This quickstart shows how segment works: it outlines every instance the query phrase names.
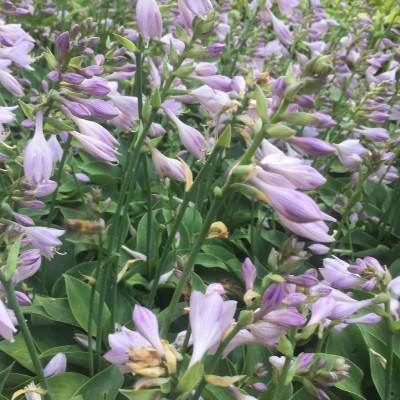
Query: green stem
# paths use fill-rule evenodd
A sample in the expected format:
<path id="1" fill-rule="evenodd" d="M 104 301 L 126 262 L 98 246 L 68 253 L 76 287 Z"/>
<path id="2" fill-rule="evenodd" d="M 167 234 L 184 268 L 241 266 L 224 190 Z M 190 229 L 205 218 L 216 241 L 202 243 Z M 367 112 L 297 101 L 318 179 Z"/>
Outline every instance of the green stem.
<path id="1" fill-rule="evenodd" d="M 165 318 L 161 329 L 160 336 L 165 337 L 170 326 L 172 317 L 177 305 L 183 289 L 192 271 L 196 259 L 203 243 L 209 231 L 211 225 L 214 221 L 216 215 L 226 196 L 222 196 L 215 197 L 215 198 L 203 224 L 202 228 L 192 249 L 186 264 L 182 272 L 182 274 L 175 289 L 173 296 L 167 309 Z"/>
<path id="2" fill-rule="evenodd" d="M 214 371 L 223 354 L 223 352 L 227 346 L 230 342 L 243 327 L 239 324 L 237 324 L 221 343 L 217 351 L 213 357 L 210 365 L 207 371 L 206 375 L 211 375 Z M 191 400 L 198 400 L 203 390 L 207 383 L 204 378 L 203 378 Z"/>
<path id="3" fill-rule="evenodd" d="M 274 391 L 274 394 L 272 400 L 280 400 L 283 387 L 285 386 L 285 382 L 291 365 L 291 359 L 290 357 L 286 357 L 285 361 L 280 377 L 279 382 Z"/>
<path id="4" fill-rule="evenodd" d="M 165 267 L 166 262 L 170 249 L 174 242 L 176 232 L 177 232 L 192 195 L 196 192 L 197 188 L 203 180 L 204 175 L 208 172 L 210 166 L 211 166 L 215 159 L 219 150 L 217 147 L 215 147 L 206 162 L 200 170 L 199 174 L 194 181 L 188 192 L 186 192 L 181 205 L 177 216 L 175 217 L 173 226 L 169 234 L 160 259 L 158 263 L 153 282 L 147 303 L 147 307 L 151 309 L 153 305 L 161 274 Z"/>
<path id="5" fill-rule="evenodd" d="M 387 336 L 388 334 L 387 343 L 387 349 L 385 379 L 385 392 L 383 400 L 389 400 L 391 397 L 391 386 L 393 370 L 393 364 L 394 342 L 394 334 L 392 330 L 392 323 L 393 323 L 391 315 L 391 306 L 390 308 L 391 299 L 389 291 L 386 288 L 386 294 L 388 295 L 388 299 L 385 303 L 385 310 L 388 316 L 385 317 L 387 328 Z"/>
<path id="6" fill-rule="evenodd" d="M 67 141 L 66 141 L 64 145 L 62 157 L 60 162 L 58 166 L 58 170 L 54 180 L 58 183 L 57 184 L 56 188 L 52 195 L 50 207 L 48 216 L 47 225 L 49 228 L 51 225 L 52 221 L 54 217 L 56 200 L 64 167 L 67 157 L 69 153 L 69 149 L 72 141 L 72 135 L 68 135 Z"/>
<path id="7" fill-rule="evenodd" d="M 142 156 L 143 161 L 145 176 L 145 183 L 147 195 L 147 238 L 146 249 L 147 265 L 147 269 L 150 275 L 151 270 L 152 250 L 152 199 L 151 186 L 151 182 L 148 163 L 148 159 L 146 155 Z"/>
<path id="8" fill-rule="evenodd" d="M 44 396 L 46 400 L 51 400 L 51 397 L 47 383 L 47 381 L 44 375 L 42 366 L 32 337 L 19 304 L 11 281 L 8 281 L 2 271 L 0 271 L 0 280 L 3 286 L 7 296 L 8 304 L 13 311 L 18 322 L 19 327 L 22 332 L 25 342 L 29 352 L 30 356 L 41 386 L 48 393 Z"/>
<path id="9" fill-rule="evenodd" d="M 88 324 L 88 346 L 89 368 L 90 376 L 92 377 L 94 373 L 93 357 L 92 340 L 93 342 L 92 333 L 93 321 L 94 305 L 95 295 L 96 291 L 97 281 L 99 274 L 101 264 L 102 248 L 102 236 L 100 233 L 98 237 L 99 239 L 98 250 L 97 263 L 95 272 L 94 276 L 95 282 L 92 286 L 91 291 L 89 307 Z"/>

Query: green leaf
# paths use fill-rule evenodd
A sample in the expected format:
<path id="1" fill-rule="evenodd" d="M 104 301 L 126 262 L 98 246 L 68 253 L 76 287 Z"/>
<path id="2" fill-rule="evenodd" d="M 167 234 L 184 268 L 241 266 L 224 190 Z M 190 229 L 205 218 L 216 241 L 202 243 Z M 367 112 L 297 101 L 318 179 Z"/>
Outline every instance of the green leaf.
<path id="1" fill-rule="evenodd" d="M 67 275 L 64 275 L 69 304 L 73 315 L 83 329 L 87 332 L 88 330 L 89 309 L 91 292 L 91 286 L 82 282 L 77 279 Z M 103 329 L 110 317 L 110 311 L 105 303 L 103 306 Z M 96 316 L 99 303 L 100 294 L 96 290 L 95 294 L 93 316 Z M 92 334 L 96 337 L 97 329 L 96 320 L 93 318 L 92 323 Z"/>
<path id="2" fill-rule="evenodd" d="M 75 392 L 74 395 L 82 395 L 83 400 L 114 400 L 116 397 L 120 388 L 121 388 L 123 381 L 123 376 L 116 365 L 112 365 L 95 376 L 88 381 Z"/>
<path id="3" fill-rule="evenodd" d="M 14 335 L 14 342 L 11 342 L 4 340 L 0 342 L 0 350 L 8 355 L 26 368 L 32 372 L 34 372 L 34 367 L 27 347 L 23 338 L 22 334 Z"/>
<path id="4" fill-rule="evenodd" d="M 178 385 L 176 389 L 179 393 L 191 392 L 196 386 L 200 380 L 204 373 L 204 365 L 199 362 L 197 362 L 189 368 L 184 375 L 179 381 Z"/>
<path id="5" fill-rule="evenodd" d="M 42 305 L 48 315 L 56 321 L 76 326 L 79 326 L 79 324 L 74 317 L 71 311 L 69 304 L 68 299 L 60 298 L 56 298 L 36 296 L 35 299 L 35 303 L 37 302 Z"/>
<path id="6" fill-rule="evenodd" d="M 21 242 L 23 238 L 22 234 L 13 244 L 10 249 L 7 260 L 7 263 L 4 270 L 5 274 L 7 280 L 11 280 L 12 277 L 17 266 L 17 261 L 19 253 Z"/>
<path id="7" fill-rule="evenodd" d="M 126 398 L 134 400 L 154 400 L 156 399 L 163 394 L 161 390 L 159 389 L 152 389 L 148 390 L 139 390 L 134 392 L 131 390 L 120 390 L 120 393 L 124 395 Z"/>
<path id="8" fill-rule="evenodd" d="M 28 119 L 32 120 L 34 119 L 32 114 L 33 110 L 33 108 L 24 103 L 22 100 L 18 99 L 18 102 L 22 110 Z"/>
<path id="9" fill-rule="evenodd" d="M 81 387 L 89 380 L 86 376 L 73 372 L 64 372 L 48 378 L 49 392 L 50 390 L 52 400 L 62 400 L 71 399 L 75 392 Z"/>
<path id="10" fill-rule="evenodd" d="M 135 46 L 133 42 L 126 38 L 114 33 L 115 34 L 113 34 L 120 44 L 124 46 L 129 52 L 135 52 L 137 51 L 137 47 Z"/>
<path id="11" fill-rule="evenodd" d="M 136 251 L 146 254 L 150 258 L 155 258 L 156 248 L 154 245 L 150 250 L 150 254 L 147 254 L 147 244 L 148 222 L 147 224 L 148 219 L 148 215 L 146 213 L 141 219 L 138 225 L 137 232 L 137 246 Z M 152 218 L 151 225 L 152 237 L 155 238 L 157 237 L 158 225 L 155 219 L 153 213 Z"/>
<path id="12" fill-rule="evenodd" d="M 13 368 L 15 363 L 13 362 L 9 367 L 0 372 L 0 393 L 2 393 L 4 386 L 10 373 Z"/>
<path id="13" fill-rule="evenodd" d="M 61 121 L 54 118 L 48 117 L 45 119 L 45 123 L 46 123 L 60 131 L 73 131 L 74 129 L 73 127 Z"/>

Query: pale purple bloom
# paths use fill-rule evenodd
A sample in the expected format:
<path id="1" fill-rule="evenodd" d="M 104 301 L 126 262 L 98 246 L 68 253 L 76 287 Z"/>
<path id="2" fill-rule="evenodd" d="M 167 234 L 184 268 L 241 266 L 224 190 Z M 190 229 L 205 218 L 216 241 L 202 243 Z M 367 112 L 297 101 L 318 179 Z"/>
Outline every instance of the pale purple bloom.
<path id="1" fill-rule="evenodd" d="M 79 102 L 70 101 L 64 98 L 61 98 L 61 101 L 64 106 L 75 116 L 79 118 L 85 118 L 91 116 L 91 114 L 87 107 L 86 108 L 83 104 L 77 103 Z"/>
<path id="2" fill-rule="evenodd" d="M 86 174 L 80 173 L 76 173 L 75 175 L 76 179 L 80 182 L 85 182 L 85 183 L 90 181 L 89 175 L 88 177 Z"/>
<path id="3" fill-rule="evenodd" d="M 328 317 L 334 309 L 336 305 L 335 301 L 332 297 L 328 295 L 319 299 L 314 303 L 310 304 L 310 308 L 312 313 L 311 317 L 307 325 L 308 326 L 315 324 Z"/>
<path id="4" fill-rule="evenodd" d="M 204 138 L 202 134 L 197 130 L 187 125 L 182 122 L 172 113 L 168 110 L 165 110 L 170 119 L 174 122 L 178 129 L 179 135 L 182 142 L 185 148 L 199 160 L 205 160 L 205 153 L 202 151 L 206 148 L 206 143 Z"/>
<path id="5" fill-rule="evenodd" d="M 138 0 L 136 8 L 137 25 L 140 33 L 144 40 L 147 41 L 151 39 L 161 39 L 163 26 L 161 14 L 158 6 L 156 0 Z"/>
<path id="6" fill-rule="evenodd" d="M 22 225 L 27 226 L 33 226 L 34 224 L 33 220 L 28 216 L 14 212 L 12 212 L 12 215 L 17 222 Z"/>
<path id="7" fill-rule="evenodd" d="M 67 53 L 68 53 L 70 44 L 70 36 L 68 32 L 64 32 L 58 36 L 56 43 L 57 53 L 57 60 L 60 64 Z"/>
<path id="8" fill-rule="evenodd" d="M 312 244 L 314 245 L 310 245 L 309 248 L 314 254 L 320 255 L 324 255 L 328 253 L 329 251 L 329 247 L 321 244 Z"/>
<path id="9" fill-rule="evenodd" d="M 85 94 L 101 97 L 107 95 L 110 91 L 107 80 L 103 78 L 98 77 L 94 77 L 90 79 L 86 79 L 80 84 L 72 85 L 73 89 Z"/>
<path id="10" fill-rule="evenodd" d="M 375 142 L 381 142 L 390 139 L 389 135 L 386 129 L 382 128 L 374 128 L 362 127 L 362 129 L 353 129 L 353 132 L 355 132 L 362 135 Z"/>
<path id="11" fill-rule="evenodd" d="M 36 200 L 32 200 L 26 201 L 18 199 L 14 199 L 15 203 L 26 207 L 35 210 L 40 210 L 44 208 L 45 206 L 45 205 L 42 201 Z"/>
<path id="12" fill-rule="evenodd" d="M 349 265 L 346 261 L 341 260 L 337 257 L 333 256 L 335 258 L 326 258 L 323 260 L 324 268 L 320 268 L 319 271 L 324 279 L 323 283 L 327 285 L 335 287 L 341 289 L 348 289 L 361 284 L 365 281 L 359 275 L 350 273 L 348 270 Z"/>
<path id="13" fill-rule="evenodd" d="M 227 103 L 231 101 L 230 97 L 227 93 L 217 90 L 213 90 L 210 86 L 204 85 L 200 87 L 190 91 L 190 95 L 194 97 L 205 109 L 214 115 L 218 113 Z"/>
<path id="14" fill-rule="evenodd" d="M 200 75 L 205 76 L 215 75 L 217 72 L 217 68 L 214 64 L 207 62 L 201 62 L 196 66 L 195 71 L 196 73 Z"/>
<path id="15" fill-rule="evenodd" d="M 208 295 L 215 291 L 221 296 L 223 296 L 227 293 L 226 292 L 223 286 L 219 283 L 213 283 L 207 286 L 205 294 Z"/>
<path id="16" fill-rule="evenodd" d="M 206 52 L 206 55 L 210 57 L 219 57 L 221 53 L 222 53 L 226 46 L 225 44 L 215 43 L 210 45 L 205 48 Z"/>
<path id="17" fill-rule="evenodd" d="M 47 378 L 66 371 L 67 364 L 67 360 L 66 355 L 62 353 L 58 353 L 52 358 L 43 370 L 44 376 Z"/>
<path id="18" fill-rule="evenodd" d="M 309 155 L 319 157 L 325 156 L 331 154 L 335 151 L 335 147 L 329 143 L 319 139 L 311 137 L 300 137 L 294 136 L 287 140 L 291 144 L 295 146 L 302 151 Z"/>
<path id="19" fill-rule="evenodd" d="M 85 78 L 81 75 L 73 73 L 64 73 L 66 74 L 61 74 L 61 80 L 71 84 L 78 84 L 82 83 Z"/>
<path id="20" fill-rule="evenodd" d="M 15 291 L 15 292 L 17 299 L 18 302 L 20 306 L 28 306 L 32 304 L 31 299 L 24 293 L 19 291 Z"/>
<path id="21" fill-rule="evenodd" d="M 353 139 L 349 139 L 344 141 L 339 144 L 333 144 L 336 148 L 338 157 L 341 163 L 347 168 L 351 171 L 357 171 L 362 162 L 362 157 L 367 155 L 370 152 L 360 144 L 359 140 Z"/>
<path id="22" fill-rule="evenodd" d="M 35 189 L 25 191 L 24 193 L 24 197 L 43 197 L 53 193 L 57 186 L 57 182 L 50 180 L 46 181 L 42 181 L 37 184 Z"/>
<path id="23" fill-rule="evenodd" d="M 253 289 L 255 280 L 257 276 L 257 272 L 255 267 L 251 260 L 247 257 L 243 263 L 242 266 L 241 273 L 242 271 L 242 276 L 245 282 L 246 286 L 246 291 L 251 290 Z"/>
<path id="24" fill-rule="evenodd" d="M 232 385 L 231 385 L 228 387 L 227 388 L 232 395 L 238 400 L 258 400 L 253 396 L 247 395 L 241 392 L 236 386 Z"/>
<path id="25" fill-rule="evenodd" d="M 150 149 L 155 170 L 157 175 L 161 178 L 167 175 L 179 181 L 186 181 L 186 177 L 183 165 L 180 161 L 164 156 L 161 152 L 154 148 L 150 146 Z"/>
<path id="26" fill-rule="evenodd" d="M 296 307 L 302 304 L 303 304 L 306 299 L 306 295 L 305 295 L 302 293 L 295 292 L 289 294 L 283 298 L 282 303 L 291 307 Z"/>
<path id="27" fill-rule="evenodd" d="M 293 14 L 293 8 L 294 8 L 300 5 L 300 1 L 298 0 L 277 0 L 277 5 L 278 3 L 279 10 L 282 15 L 289 15 Z"/>
<path id="28" fill-rule="evenodd" d="M 109 96 L 114 104 L 121 112 L 124 115 L 132 122 L 137 119 L 138 119 L 138 101 L 137 97 L 129 96 L 117 96 L 111 95 Z"/>
<path id="29" fill-rule="evenodd" d="M 355 318 L 345 319 L 342 321 L 346 324 L 349 324 L 358 323 L 366 325 L 371 325 L 379 323 L 381 321 L 382 317 L 374 313 L 369 313 L 359 317 Z"/>
<path id="30" fill-rule="evenodd" d="M 23 95 L 23 91 L 21 86 L 18 82 L 11 74 L 6 71 L 5 71 L 0 68 L 0 84 L 2 84 L 7 91 L 14 95 L 18 97 L 20 97 Z"/>
<path id="31" fill-rule="evenodd" d="M 108 335 L 108 340 L 111 350 L 107 352 L 104 356 L 105 359 L 111 363 L 118 365 L 120 369 L 121 373 L 127 373 L 133 371 L 125 365 L 130 362 L 129 354 L 132 348 L 148 348 L 152 346 L 142 335 L 137 332 L 132 331 L 126 328 L 127 327 L 122 327 L 120 332 Z"/>
<path id="32" fill-rule="evenodd" d="M 265 182 L 261 179 L 257 177 L 249 177 L 248 183 L 263 192 L 271 205 L 278 213 L 291 221 L 298 223 L 305 223 L 325 219 L 334 220 L 333 218 L 322 212 L 314 201 L 310 197 L 303 193 L 293 189 L 275 186 Z"/>
<path id="33" fill-rule="evenodd" d="M 194 14 L 200 17 L 205 14 L 210 10 L 213 8 L 212 4 L 210 0 L 183 0 L 188 9 Z"/>
<path id="34" fill-rule="evenodd" d="M 213 89 L 218 90 L 225 92 L 230 92 L 232 89 L 231 85 L 232 83 L 232 79 L 228 77 L 222 75 L 200 76 L 191 75 L 188 79 L 191 79 L 202 83 L 209 86 Z"/>
<path id="35" fill-rule="evenodd" d="M 390 292 L 392 297 L 396 299 L 400 297 L 400 276 L 395 278 L 388 284 L 388 288 Z"/>
<path id="36" fill-rule="evenodd" d="M 84 135 L 78 132 L 74 131 L 68 132 L 77 139 L 85 150 L 94 157 L 99 160 L 107 164 L 111 164 L 113 162 L 117 162 L 117 158 L 116 156 L 120 154 L 110 146 L 102 141 L 102 138 L 98 139 L 94 137 Z"/>
<path id="37" fill-rule="evenodd" d="M 289 30 L 288 28 L 282 21 L 275 17 L 275 16 L 268 8 L 266 11 L 268 15 L 272 22 L 274 30 L 277 35 L 279 39 L 283 44 L 288 45 L 290 41 L 294 41 L 294 37 L 293 35 Z"/>
<path id="38" fill-rule="evenodd" d="M 307 321 L 304 315 L 298 312 L 295 308 L 291 307 L 286 307 L 280 309 L 274 310 L 270 312 L 263 316 L 262 320 L 281 326 L 285 327 L 290 328 L 301 326 Z"/>
<path id="39" fill-rule="evenodd" d="M 53 165 L 54 165 L 59 161 L 61 161 L 63 151 L 61 146 L 57 139 L 56 135 L 51 135 L 47 142 L 49 146 L 52 153 L 52 157 Z"/>
<path id="40" fill-rule="evenodd" d="M 312 190 L 324 184 L 326 180 L 319 172 L 310 166 L 304 163 L 304 161 L 297 158 L 285 156 L 283 153 L 277 153 L 268 155 L 261 160 L 261 164 L 264 170 L 276 173 L 284 176 L 289 181 L 298 188 L 306 190 Z"/>
<path id="41" fill-rule="evenodd" d="M 14 324 L 11 319 L 8 310 L 2 301 L 0 299 L 0 335 L 11 342 L 14 342 L 13 335 L 17 330 L 15 328 Z"/>
<path id="42" fill-rule="evenodd" d="M 192 329 L 193 343 L 193 354 L 190 362 L 189 367 L 201 360 L 204 354 L 221 340 L 223 335 L 233 322 L 233 317 L 236 310 L 237 301 L 223 301 L 221 296 L 215 291 L 206 296 L 197 291 L 193 291 L 190 298 L 190 309 L 189 318 Z"/>
<path id="43" fill-rule="evenodd" d="M 281 303 L 284 297 L 285 297 L 284 284 L 280 283 L 272 283 L 264 292 L 261 301 L 261 307 L 255 312 L 254 317 L 254 322 L 262 318 L 267 314 L 277 308 Z"/>
<path id="44" fill-rule="evenodd" d="M 90 113 L 94 117 L 101 120 L 109 120 L 119 115 L 119 111 L 112 106 L 112 105 L 105 101 L 100 99 L 88 99 L 80 98 L 76 96 L 68 95 L 68 99 L 69 99 L 75 102 L 81 103 Z"/>
<path id="45" fill-rule="evenodd" d="M 18 106 L 13 106 L 9 107 L 0 107 L 0 124 L 7 123 L 11 122 L 15 120 L 15 115 L 10 111 L 18 108 Z"/>
<path id="46" fill-rule="evenodd" d="M 32 276 L 37 272 L 40 267 L 41 263 L 41 258 L 39 249 L 30 249 L 25 251 L 19 256 L 17 261 L 18 267 L 16 268 L 12 279 L 13 285 L 17 285 L 20 282 Z"/>
<path id="47" fill-rule="evenodd" d="M 26 235 L 31 241 L 33 246 L 40 251 L 42 255 L 49 259 L 53 258 L 53 253 L 52 248 L 60 246 L 63 243 L 57 238 L 64 234 L 66 230 L 58 230 L 58 229 L 36 226 L 34 227 L 23 227 Z"/>
<path id="48" fill-rule="evenodd" d="M 336 305 L 332 311 L 327 317 L 332 320 L 339 320 L 341 321 L 347 318 L 351 315 L 358 311 L 359 309 L 367 307 L 373 303 L 373 299 L 369 299 L 365 300 L 357 301 L 348 297 L 353 301 L 336 301 Z"/>
<path id="49" fill-rule="evenodd" d="M 25 175 L 29 183 L 36 184 L 42 181 L 47 181 L 50 177 L 52 172 L 53 156 L 49 145 L 45 139 L 43 131 L 43 112 L 39 109 L 36 115 L 36 125 L 35 132 L 33 137 L 25 148 L 24 169 Z"/>
<path id="50" fill-rule="evenodd" d="M 144 307 L 137 305 L 136 304 L 133 313 L 133 320 L 135 324 L 136 329 L 142 337 L 146 339 L 158 353 L 163 359 L 165 355 L 164 349 L 159 335 L 158 322 L 156 317 L 151 311 Z"/>
<path id="51" fill-rule="evenodd" d="M 192 31 L 192 23 L 195 15 L 194 14 L 187 6 L 185 0 L 178 0 L 178 5 L 179 13 L 181 17 L 186 30 L 186 32 L 190 34 Z"/>

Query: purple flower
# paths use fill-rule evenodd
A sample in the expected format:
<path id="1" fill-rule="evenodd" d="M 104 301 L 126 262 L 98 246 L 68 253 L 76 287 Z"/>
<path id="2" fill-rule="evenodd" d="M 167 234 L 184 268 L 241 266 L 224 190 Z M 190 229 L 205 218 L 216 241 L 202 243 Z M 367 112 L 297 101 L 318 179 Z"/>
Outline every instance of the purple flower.
<path id="1" fill-rule="evenodd" d="M 16 269 L 12 278 L 13 285 L 17 285 L 20 282 L 32 276 L 37 272 L 40 267 L 41 263 L 41 258 L 39 249 L 31 249 L 25 251 L 19 256 L 17 261 L 18 265 Z"/>
<path id="2" fill-rule="evenodd" d="M 93 117 L 102 120 L 109 120 L 114 118 L 119 115 L 119 111 L 115 109 L 112 105 L 105 101 L 100 99 L 88 99 L 80 98 L 76 96 L 68 95 L 67 98 L 75 102 L 80 103 L 86 108 Z"/>
<path id="3" fill-rule="evenodd" d="M 0 335 L 11 342 L 14 342 L 13 335 L 17 330 L 15 328 L 14 324 L 11 319 L 9 313 L 9 311 L 1 300 L 0 301 Z"/>
<path id="4" fill-rule="evenodd" d="M 205 295 L 208 295 L 215 291 L 221 296 L 222 296 L 226 295 L 226 291 L 223 286 L 219 283 L 213 283 L 209 285 L 208 285 L 206 289 Z"/>
<path id="5" fill-rule="evenodd" d="M 193 291 L 190 298 L 190 309 L 189 318 L 192 329 L 193 345 L 193 354 L 190 362 L 189 367 L 200 361 L 205 353 L 212 347 L 220 342 L 225 332 L 232 323 L 237 304 L 237 301 L 223 301 L 221 296 L 215 291 L 205 297 L 201 292 Z"/>
<path id="6" fill-rule="evenodd" d="M 102 138 L 98 139 L 94 137 L 88 136 L 75 131 L 68 132 L 77 139 L 85 150 L 94 157 L 99 160 L 107 164 L 118 161 L 116 157 L 119 153 L 112 147 L 102 141 Z M 85 122 L 91 122 L 90 120 Z"/>
<path id="7" fill-rule="evenodd" d="M 215 75 L 217 72 L 217 68 L 214 64 L 207 62 L 201 62 L 196 66 L 195 71 L 196 73 L 200 75 L 205 76 Z"/>
<path id="8" fill-rule="evenodd" d="M 17 106 L 13 106 L 11 107 L 0 107 L 0 124 L 7 123 L 11 122 L 15 120 L 15 115 L 10 111 L 19 107 Z"/>
<path id="9" fill-rule="evenodd" d="M 186 181 L 186 177 L 183 165 L 180 161 L 164 156 L 161 152 L 156 149 L 150 146 L 150 150 L 152 154 L 152 158 L 156 173 L 159 177 L 163 177 L 168 175 L 175 179 L 179 181 Z"/>
<path id="10" fill-rule="evenodd" d="M 351 273 L 348 270 L 349 264 L 342 260 L 337 257 L 333 256 L 335 258 L 327 258 L 323 260 L 324 268 L 320 268 L 319 271 L 325 280 L 321 283 L 341 289 L 348 289 L 361 284 L 365 281 L 359 275 Z"/>
<path id="11" fill-rule="evenodd" d="M 284 284 L 280 283 L 272 283 L 264 292 L 261 301 L 261 306 L 259 310 L 255 312 L 254 317 L 254 321 L 257 321 L 262 318 L 267 314 L 277 308 L 281 303 L 284 297 L 285 297 Z"/>
<path id="12" fill-rule="evenodd" d="M 144 307 L 136 305 L 133 312 L 133 320 L 135 324 L 136 329 L 142 337 L 146 339 L 157 351 L 159 355 L 163 358 L 165 357 L 165 353 L 159 334 L 158 326 L 158 322 L 156 317 L 151 311 Z"/>
<path id="13" fill-rule="evenodd" d="M 23 95 L 23 91 L 21 86 L 15 78 L 9 73 L 1 69 L 0 70 L 0 84 L 2 84 L 7 91 L 14 95 L 18 97 L 20 97 Z"/>
<path id="14" fill-rule="evenodd" d="M 106 96 L 110 91 L 107 80 L 99 77 L 94 77 L 90 79 L 86 79 L 80 84 L 71 85 L 73 89 L 85 94 L 99 97 Z"/>
<path id="15" fill-rule="evenodd" d="M 25 191 L 24 193 L 24 197 L 43 197 L 53 193 L 57 186 L 57 182 L 50 180 L 47 181 L 38 182 L 37 186 L 33 186 L 37 188 L 34 189 Z"/>
<path id="16" fill-rule="evenodd" d="M 49 145 L 45 139 L 43 131 L 43 112 L 39 109 L 36 115 L 36 129 L 33 137 L 25 148 L 24 167 L 25 176 L 30 184 L 37 184 L 42 181 L 47 181 L 50 177 L 52 172 L 53 156 Z"/>
<path id="17" fill-rule="evenodd" d="M 57 39 L 56 41 L 57 55 L 57 60 L 60 64 L 67 53 L 68 53 L 70 44 L 70 36 L 68 32 L 63 32 L 65 33 L 60 34 Z"/>
<path id="18" fill-rule="evenodd" d="M 125 373 L 132 372 L 130 368 L 126 366 L 130 361 L 130 356 L 129 354 L 132 348 L 138 349 L 143 348 L 148 348 L 152 345 L 142 336 L 137 332 L 132 331 L 124 327 L 122 327 L 121 331 L 113 334 L 108 335 L 108 340 L 111 350 L 107 352 L 104 356 L 105 359 L 111 363 L 119 365 L 121 373 Z"/>
<path id="19" fill-rule="evenodd" d="M 370 152 L 360 144 L 359 140 L 351 139 L 343 141 L 339 144 L 333 144 L 336 148 L 339 160 L 343 165 L 351 171 L 357 171 L 362 162 L 362 157 L 367 155 Z"/>
<path id="20" fill-rule="evenodd" d="M 197 130 L 187 125 L 182 122 L 172 113 L 167 109 L 165 111 L 169 117 L 175 124 L 177 126 L 180 138 L 185 148 L 198 159 L 203 161 L 205 158 L 205 153 L 202 151 L 206 148 L 206 143 L 204 138 L 202 134 Z"/>
<path id="21" fill-rule="evenodd" d="M 64 106 L 68 109 L 71 114 L 79 118 L 85 118 L 91 116 L 91 114 L 87 107 L 86 108 L 83 104 L 77 103 L 79 102 L 70 101 L 64 98 L 61 98 L 61 101 Z"/>
<path id="22" fill-rule="evenodd" d="M 287 140 L 291 144 L 295 146 L 302 151 L 307 154 L 312 156 L 321 157 L 331 154 L 335 151 L 335 147 L 329 143 L 319 139 L 311 137 L 298 137 L 294 136 Z"/>
<path id="23" fill-rule="evenodd" d="M 47 378 L 66 371 L 67 364 L 67 360 L 66 355 L 62 353 L 58 353 L 52 358 L 43 370 L 44 376 Z"/>
<path id="24" fill-rule="evenodd" d="M 382 128 L 374 128 L 362 127 L 362 129 L 353 129 L 353 131 L 366 137 L 372 141 L 377 142 L 381 142 L 390 139 L 389 135 L 386 129 Z"/>
<path id="25" fill-rule="evenodd" d="M 245 282 L 246 286 L 246 291 L 251 290 L 253 289 L 255 280 L 257 276 L 257 272 L 255 267 L 251 260 L 247 257 L 243 263 L 242 266 L 241 273 L 242 271 L 242 276 Z"/>
<path id="26" fill-rule="evenodd" d="M 279 39 L 283 44 L 288 45 L 290 41 L 294 41 L 294 37 L 293 35 L 289 30 L 288 28 L 282 21 L 275 17 L 275 15 L 268 9 L 267 8 L 267 12 L 272 22 L 274 30 L 277 35 Z"/>
<path id="27" fill-rule="evenodd" d="M 263 316 L 262 320 L 281 326 L 285 327 L 290 328 L 301 326 L 306 322 L 305 316 L 298 312 L 295 308 L 291 307 L 288 307 L 274 310 Z"/>
<path id="28" fill-rule="evenodd" d="M 140 33 L 144 40 L 147 41 L 151 39 L 161 39 L 163 26 L 161 14 L 158 6 L 156 0 L 138 0 L 136 8 L 137 25 Z"/>
<path id="29" fill-rule="evenodd" d="M 60 230 L 52 228 L 42 227 L 22 227 L 28 239 L 30 239 L 34 247 L 39 250 L 42 255 L 49 259 L 53 258 L 53 253 L 52 248 L 60 246 L 63 243 L 57 238 L 64 234 L 66 230 Z"/>
<path id="30" fill-rule="evenodd" d="M 258 400 L 253 396 L 247 395 L 240 391 L 236 386 L 232 385 L 231 385 L 228 387 L 227 388 L 232 395 L 238 400 Z"/>
<path id="31" fill-rule="evenodd" d="M 192 75 L 188 78 L 197 81 L 209 86 L 213 89 L 218 90 L 225 92 L 230 92 L 232 89 L 231 85 L 232 83 L 232 79 L 228 77 L 222 75 L 202 76 L 198 76 Z"/>
<path id="32" fill-rule="evenodd" d="M 189 10 L 194 14 L 200 17 L 205 14 L 210 10 L 214 8 L 213 7 L 212 4 L 210 0 L 183 0 L 183 1 Z"/>

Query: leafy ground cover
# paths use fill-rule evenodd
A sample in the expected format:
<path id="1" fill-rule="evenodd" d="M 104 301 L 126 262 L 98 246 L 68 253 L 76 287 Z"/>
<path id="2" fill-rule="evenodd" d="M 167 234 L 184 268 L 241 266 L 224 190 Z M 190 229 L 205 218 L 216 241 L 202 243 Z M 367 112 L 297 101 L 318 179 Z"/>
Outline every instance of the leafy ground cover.
<path id="1" fill-rule="evenodd" d="M 1 182 L 0 233 L 1 249 L 0 292 L 0 399 L 95 400 L 107 399 L 170 400 L 400 399 L 399 297 L 400 293 L 400 192 L 397 167 L 400 111 L 398 76 L 400 33 L 397 1 L 252 0 L 171 0 L 60 1 L 22 0 L 0 4 L 0 178 Z"/>

